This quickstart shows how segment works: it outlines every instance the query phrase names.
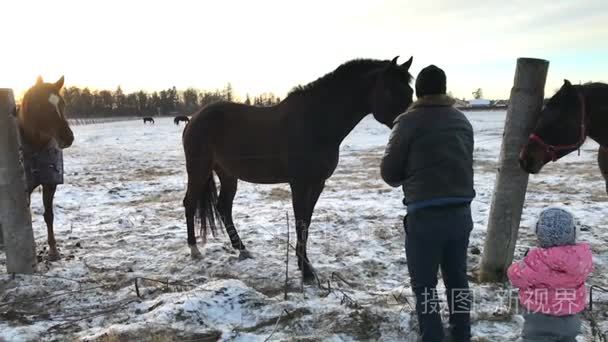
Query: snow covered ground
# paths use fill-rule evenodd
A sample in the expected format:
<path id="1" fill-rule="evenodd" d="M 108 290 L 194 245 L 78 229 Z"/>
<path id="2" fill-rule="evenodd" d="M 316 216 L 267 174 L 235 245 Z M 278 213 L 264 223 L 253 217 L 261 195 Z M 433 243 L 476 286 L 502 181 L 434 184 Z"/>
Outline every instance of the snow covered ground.
<path id="1" fill-rule="evenodd" d="M 7 276 L 4 254 L 0 253 L 0 340 L 14 341 L 79 339 L 89 341 L 159 341 L 172 340 L 203 341 L 228 340 L 248 341 L 279 340 L 319 340 L 342 341 L 358 340 L 409 341 L 415 336 L 411 294 L 406 264 L 401 219 L 404 212 L 401 190 L 388 187 L 379 178 L 379 162 L 390 131 L 368 116 L 343 143 L 339 168 L 328 182 L 315 211 L 309 239 L 309 257 L 326 287 L 329 280 L 332 292 L 308 285 L 302 290 L 294 252 L 290 250 L 288 299 L 284 301 L 286 246 L 286 213 L 292 218 L 290 193 L 287 185 L 259 185 L 240 182 L 233 213 L 239 234 L 255 258 L 241 261 L 231 247 L 226 233 L 210 239 L 203 249 L 203 261 L 190 259 L 182 206 L 186 177 L 180 140 L 183 126 L 176 127 L 170 118 L 156 120 L 156 125 L 143 125 L 140 121 L 118 122 L 74 127 L 76 142 L 65 153 L 66 184 L 59 187 L 56 197 L 56 235 L 62 258 L 61 262 L 40 262 L 37 276 Z M 535 242 L 530 228 L 541 207 L 559 202 L 573 209 L 586 229 L 581 236 L 594 246 L 596 269 L 589 283 L 607 287 L 608 206 L 604 183 L 595 162 L 597 145 L 589 141 L 581 151 L 545 168 L 541 175 L 531 177 L 516 255 L 517 259 Z M 468 114 L 476 131 L 476 198 L 472 206 L 475 224 L 471 242 L 470 267 L 472 272 L 480 260 L 475 250 L 483 247 L 505 112 L 477 112 Z M 517 341 L 523 319 L 509 312 L 511 291 L 504 285 L 487 286 L 471 283 L 475 291 L 474 334 L 477 341 Z M 45 257 L 46 236 L 40 192 L 32 195 L 32 212 L 38 251 Z M 594 313 L 603 331 L 608 330 L 607 306 L 608 295 L 597 295 Z M 586 322 L 584 342 L 593 340 L 590 324 Z"/>

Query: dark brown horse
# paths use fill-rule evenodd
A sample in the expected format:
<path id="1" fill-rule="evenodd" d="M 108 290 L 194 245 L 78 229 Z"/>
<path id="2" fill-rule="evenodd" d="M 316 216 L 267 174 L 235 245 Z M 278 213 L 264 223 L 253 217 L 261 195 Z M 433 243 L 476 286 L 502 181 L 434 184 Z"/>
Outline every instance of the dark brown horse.
<path id="1" fill-rule="evenodd" d="M 189 123 L 190 119 L 189 120 L 188 116 L 183 115 L 181 116 L 176 116 L 174 119 L 174 123 L 175 125 L 179 125 L 180 122 L 185 122 L 186 124 Z"/>
<path id="2" fill-rule="evenodd" d="M 581 85 L 573 85 L 566 79 L 560 89 L 547 103 L 540 114 L 538 121 L 527 143 L 523 148 L 520 155 L 520 165 L 527 173 L 538 174 L 544 165 L 551 161 L 555 161 L 570 153 L 579 149 L 588 137 L 600 144 L 598 155 L 598 162 L 604 178 L 608 181 L 608 84 L 598 83 L 592 83 Z"/>
<path id="3" fill-rule="evenodd" d="M 143 119 L 143 123 L 145 124 L 149 122 L 149 123 L 154 124 L 155 122 L 153 118 L 151 117 L 144 117 Z"/>
<path id="4" fill-rule="evenodd" d="M 297 233 L 296 253 L 299 266 L 307 282 L 314 277 L 306 252 L 308 230 L 315 205 L 327 180 L 337 167 L 341 142 L 362 119 L 371 112 L 379 122 L 389 127 L 393 126 L 393 120 L 411 104 L 413 91 L 410 86 L 411 76 L 408 71 L 413 59 L 399 66 L 396 58 L 391 61 L 371 60 L 356 60 L 345 63 L 332 72 L 308 85 L 295 88 L 281 103 L 271 107 L 257 107 L 236 103 L 224 102 L 208 105 L 195 114 L 184 130 L 183 139 L 188 177 L 188 183 L 184 204 L 186 213 L 188 240 L 192 257 L 198 259 L 201 255 L 196 245 L 194 218 L 197 210 L 202 222 L 201 230 L 204 242 L 207 226 L 215 229 L 218 215 L 227 231 L 233 247 L 241 252 L 242 258 L 249 255 L 235 228 L 232 217 L 232 207 L 238 180 L 263 184 L 290 183 Z M 218 199 L 214 177 L 214 171 L 221 183 L 221 190 Z"/>
<path id="5" fill-rule="evenodd" d="M 20 130 L 28 190 L 30 195 L 34 189 L 41 185 L 43 190 L 44 219 L 47 226 L 49 250 L 48 256 L 49 260 L 58 260 L 59 256 L 53 230 L 54 215 L 53 210 L 53 200 L 57 184 L 63 183 L 63 163 L 61 149 L 70 147 L 75 139 L 73 133 L 64 114 L 65 104 L 60 92 L 65 79 L 61 77 L 56 83 L 44 83 L 40 77 L 36 84 L 25 93 L 17 117 Z"/>

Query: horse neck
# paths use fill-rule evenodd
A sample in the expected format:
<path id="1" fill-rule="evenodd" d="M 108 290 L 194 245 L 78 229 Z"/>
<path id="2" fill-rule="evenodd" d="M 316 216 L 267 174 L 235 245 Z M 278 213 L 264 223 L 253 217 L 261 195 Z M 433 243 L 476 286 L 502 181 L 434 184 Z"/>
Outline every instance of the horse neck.
<path id="1" fill-rule="evenodd" d="M 588 131 L 588 136 L 604 147 L 608 147 L 608 85 L 588 87 L 583 86 L 583 93 L 585 97 L 587 110 L 587 115 L 589 116 L 588 123 L 589 126 Z"/>
<path id="2" fill-rule="evenodd" d="M 368 99 L 369 97 L 370 87 L 364 84 L 356 84 L 351 86 L 349 90 L 337 88 L 337 91 L 323 92 L 315 94 L 301 94 L 295 95 L 303 97 L 293 102 L 293 106 L 299 107 L 297 110 L 310 125 L 308 125 L 309 129 L 313 130 L 312 135 L 317 137 L 320 143 L 328 144 L 338 146 L 363 118 L 371 112 Z M 304 105 L 308 102 L 312 102 L 314 105 Z M 285 101 L 289 101 L 288 97 Z"/>
<path id="3" fill-rule="evenodd" d="M 45 147 L 50 143 L 51 137 L 47 132 L 43 132 L 36 124 L 35 118 L 29 118 L 20 110 L 17 116 L 17 120 L 20 134 L 23 143 L 27 145 L 36 149 L 41 149 Z"/>

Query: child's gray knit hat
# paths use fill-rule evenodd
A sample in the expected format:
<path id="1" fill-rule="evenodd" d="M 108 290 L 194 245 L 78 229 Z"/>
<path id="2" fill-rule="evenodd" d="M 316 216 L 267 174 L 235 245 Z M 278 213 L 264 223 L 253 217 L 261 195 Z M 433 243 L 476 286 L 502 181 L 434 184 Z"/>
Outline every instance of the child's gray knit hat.
<path id="1" fill-rule="evenodd" d="M 539 216 L 535 231 L 537 236 L 540 247 L 545 248 L 568 245 L 572 245 L 576 244 L 577 236 L 577 225 L 574 216 L 567 209 L 556 207 L 548 207 L 541 212 Z"/>

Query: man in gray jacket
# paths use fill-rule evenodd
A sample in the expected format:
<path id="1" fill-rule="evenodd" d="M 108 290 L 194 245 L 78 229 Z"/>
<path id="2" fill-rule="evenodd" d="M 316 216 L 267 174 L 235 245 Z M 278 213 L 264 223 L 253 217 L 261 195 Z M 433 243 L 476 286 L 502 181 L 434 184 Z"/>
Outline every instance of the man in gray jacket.
<path id="1" fill-rule="evenodd" d="M 440 315 L 439 297 L 436 291 L 438 269 L 442 271 L 450 317 L 449 335 L 445 340 L 456 341 L 470 341 L 470 308 L 473 297 L 468 287 L 467 272 L 467 252 L 470 233 L 473 227 L 470 204 L 475 195 L 473 184 L 473 157 L 474 141 L 472 127 L 465 115 L 453 107 L 454 100 L 446 95 L 446 77 L 444 71 L 433 65 L 420 71 L 416 83 L 417 100 L 408 111 L 397 118 L 381 166 L 382 178 L 391 186 L 402 186 L 408 215 L 403 219 L 406 235 L 406 256 L 412 287 L 417 299 L 416 309 L 419 320 L 422 342 L 444 342 L 445 335 Z"/>

